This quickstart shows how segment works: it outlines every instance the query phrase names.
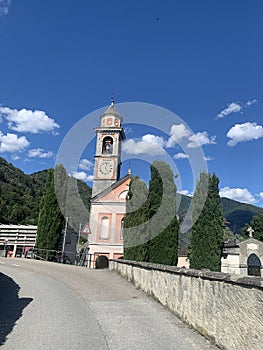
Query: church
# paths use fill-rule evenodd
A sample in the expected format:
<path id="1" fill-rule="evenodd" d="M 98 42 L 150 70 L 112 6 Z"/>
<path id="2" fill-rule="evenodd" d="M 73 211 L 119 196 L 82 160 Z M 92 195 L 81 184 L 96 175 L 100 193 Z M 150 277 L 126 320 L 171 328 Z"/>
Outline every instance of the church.
<path id="1" fill-rule="evenodd" d="M 263 277 L 263 242 L 260 241 L 254 238 L 253 235 L 254 230 L 250 226 L 247 231 L 249 234 L 249 238 L 242 241 L 236 240 L 224 242 L 223 247 L 221 263 L 221 271 L 225 273 L 238 274 L 244 276 L 254 276 Z"/>
<path id="2" fill-rule="evenodd" d="M 111 104 L 105 111 L 100 118 L 100 127 L 95 128 L 96 138 L 96 145 L 93 183 L 89 224 L 91 232 L 89 236 L 89 255 L 94 263 L 98 256 L 104 255 L 109 259 L 116 259 L 123 256 L 123 219 L 126 212 L 126 197 L 128 192 L 131 176 L 130 172 L 122 178 L 120 178 L 121 158 L 121 145 L 123 140 L 125 140 L 125 134 L 121 124 L 123 120 L 114 105 L 113 99 Z"/>

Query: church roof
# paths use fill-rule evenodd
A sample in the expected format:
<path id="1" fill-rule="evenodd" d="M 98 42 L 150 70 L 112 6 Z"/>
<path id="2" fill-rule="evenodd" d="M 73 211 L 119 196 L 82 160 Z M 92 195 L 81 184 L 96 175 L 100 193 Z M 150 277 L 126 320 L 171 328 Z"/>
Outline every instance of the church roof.
<path id="1" fill-rule="evenodd" d="M 109 193 L 116 189 L 118 187 L 122 184 L 129 179 L 131 179 L 132 175 L 129 173 L 122 178 L 104 190 L 92 198 L 91 199 L 92 202 L 96 202 L 98 201 Z"/>
<path id="2" fill-rule="evenodd" d="M 122 118 L 118 111 L 117 110 L 114 105 L 114 102 L 112 101 L 110 106 L 105 110 L 101 117 L 102 118 L 108 115 L 112 115 L 118 119 L 120 119 L 122 123 Z"/>
<path id="3" fill-rule="evenodd" d="M 225 242 L 223 242 L 223 247 L 226 248 L 231 248 L 238 247 L 238 245 L 239 241 L 236 239 L 232 240 L 229 240 Z"/>
<path id="4" fill-rule="evenodd" d="M 241 241 L 237 239 L 231 240 L 229 240 L 223 243 L 223 248 L 235 248 L 252 243 L 263 244 L 263 242 L 260 241 L 252 237 L 246 239 Z"/>

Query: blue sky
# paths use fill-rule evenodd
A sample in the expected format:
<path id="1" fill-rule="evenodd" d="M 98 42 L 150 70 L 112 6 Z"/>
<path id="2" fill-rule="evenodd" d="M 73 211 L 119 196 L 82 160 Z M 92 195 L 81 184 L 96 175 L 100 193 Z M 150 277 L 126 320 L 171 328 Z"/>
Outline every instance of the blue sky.
<path id="1" fill-rule="evenodd" d="M 163 158 L 162 150 L 174 163 L 180 178 L 180 192 L 193 193 L 195 180 L 189 160 L 189 152 L 201 147 L 208 171 L 216 173 L 220 180 L 221 195 L 263 207 L 262 161 L 263 139 L 263 69 L 263 23 L 262 18 L 263 4 L 261 0 L 246 1 L 212 0 L 159 1 L 151 0 L 133 1 L 37 0 L 0 0 L 0 156 L 28 174 L 54 166 L 59 149 L 66 135 L 86 116 L 86 121 L 87 135 L 91 133 L 97 116 L 91 113 L 103 110 L 109 104 L 113 90 L 117 108 L 122 110 L 128 142 L 123 146 L 123 174 L 131 166 L 133 172 L 146 179 L 149 174 L 148 168 L 144 163 L 152 157 Z M 134 118 L 124 116 L 126 102 L 134 102 L 159 106 L 177 115 L 164 132 L 162 123 L 157 127 L 150 115 L 141 116 L 141 125 L 134 125 Z M 87 180 L 92 179 L 94 144 L 94 139 L 81 155 L 75 175 Z M 178 140 L 184 140 L 184 148 L 180 147 Z"/>

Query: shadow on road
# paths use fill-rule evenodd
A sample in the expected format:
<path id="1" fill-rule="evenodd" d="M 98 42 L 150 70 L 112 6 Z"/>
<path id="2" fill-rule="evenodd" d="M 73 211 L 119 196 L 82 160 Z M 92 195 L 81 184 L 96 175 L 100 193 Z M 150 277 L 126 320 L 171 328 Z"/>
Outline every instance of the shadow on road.
<path id="1" fill-rule="evenodd" d="M 0 272 L 0 346 L 4 344 L 6 340 L 7 335 L 11 332 L 17 321 L 22 315 L 23 309 L 34 299 L 30 298 L 19 298 L 19 292 L 20 288 L 18 284 L 17 284 L 9 277 Z"/>

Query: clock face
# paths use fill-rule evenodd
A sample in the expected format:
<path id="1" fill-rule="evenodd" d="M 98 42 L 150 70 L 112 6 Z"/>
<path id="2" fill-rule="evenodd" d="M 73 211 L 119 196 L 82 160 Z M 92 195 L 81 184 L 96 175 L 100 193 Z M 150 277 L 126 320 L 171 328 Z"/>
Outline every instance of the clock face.
<path id="1" fill-rule="evenodd" d="M 112 174 L 113 166 L 113 162 L 110 160 L 104 160 L 106 161 L 102 161 L 99 165 L 98 171 L 100 175 L 104 176 L 108 176 Z"/>

